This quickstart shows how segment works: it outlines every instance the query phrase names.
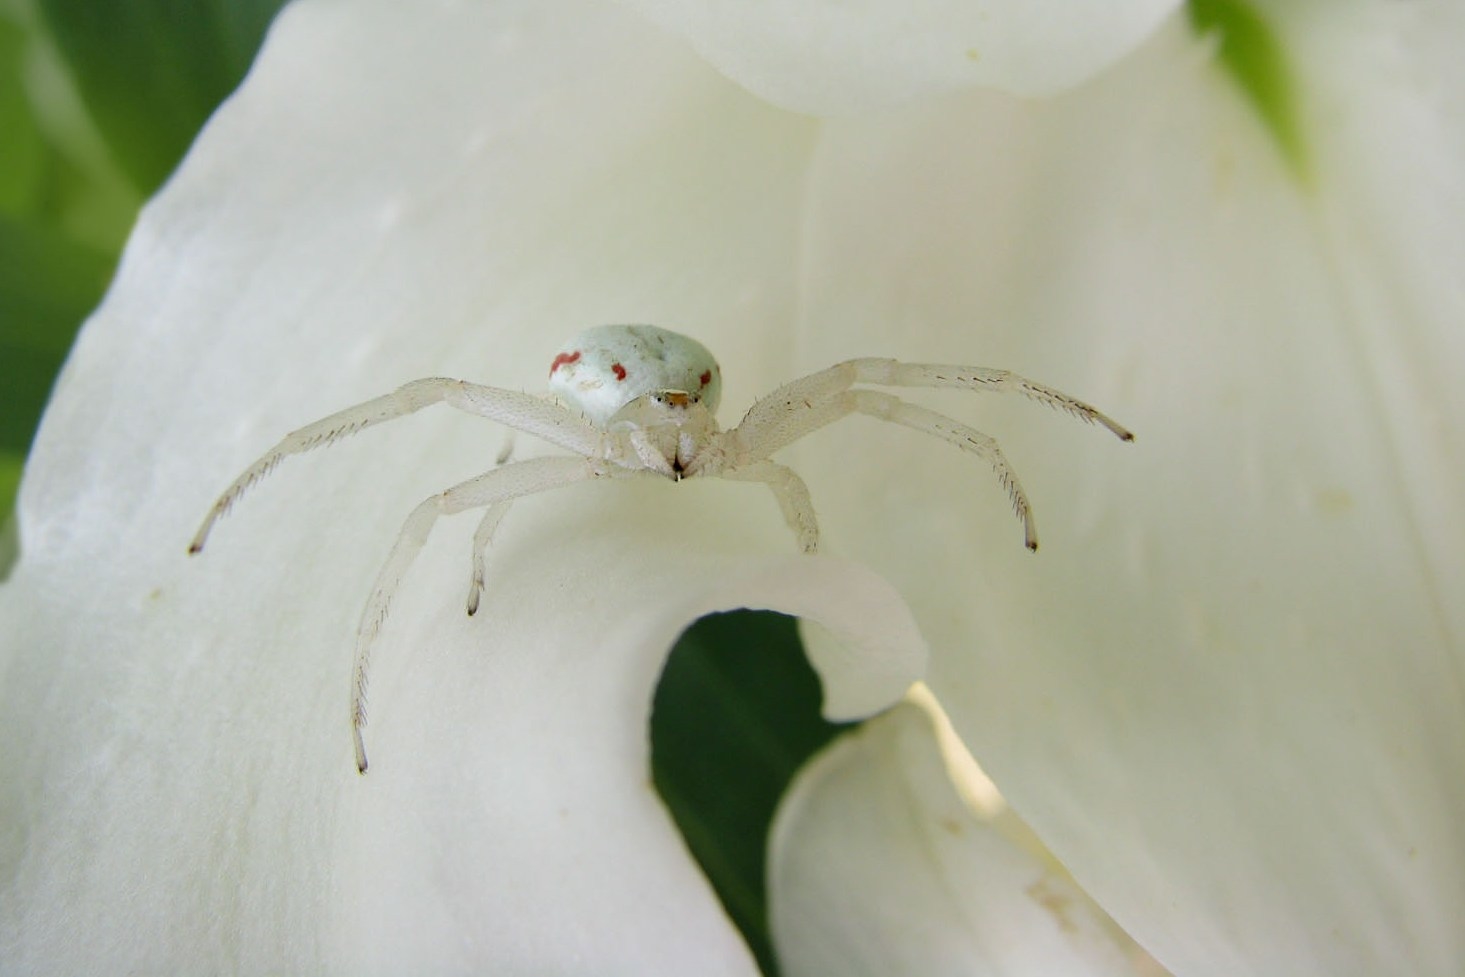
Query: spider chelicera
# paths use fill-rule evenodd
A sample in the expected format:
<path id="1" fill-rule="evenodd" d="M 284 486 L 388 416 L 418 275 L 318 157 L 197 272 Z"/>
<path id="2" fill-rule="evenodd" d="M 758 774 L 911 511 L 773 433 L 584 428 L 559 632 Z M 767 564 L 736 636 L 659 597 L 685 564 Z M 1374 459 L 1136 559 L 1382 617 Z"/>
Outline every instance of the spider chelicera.
<path id="1" fill-rule="evenodd" d="M 737 427 L 721 431 L 715 419 L 721 385 L 719 366 L 705 346 L 685 336 L 651 325 L 609 325 L 589 329 L 570 341 L 550 363 L 550 387 L 563 403 L 515 391 L 444 378 L 424 378 L 296 430 L 247 468 L 216 501 L 190 544 L 189 553 L 201 552 L 215 521 L 286 456 L 301 453 L 440 402 L 536 436 L 573 452 L 570 456 L 542 457 L 505 464 L 426 499 L 410 513 L 366 603 L 358 632 L 352 682 L 351 719 L 358 772 L 368 769 L 363 740 L 368 656 L 395 589 L 439 516 L 477 508 L 487 509 L 474 536 L 467 612 L 475 614 L 484 583 L 484 552 L 512 499 L 581 481 L 649 475 L 674 479 L 713 476 L 766 484 L 805 553 L 817 550 L 818 529 L 808 490 L 796 472 L 770 459 L 778 450 L 844 416 L 861 413 L 935 436 L 989 462 L 1023 525 L 1025 546 L 1036 551 L 1037 539 L 1028 499 L 993 438 L 946 416 L 856 384 L 1014 392 L 1110 430 L 1123 441 L 1133 441 L 1132 433 L 1088 404 L 1004 370 L 951 365 L 913 364 L 878 358 L 851 359 L 789 383 L 754 403 Z"/>

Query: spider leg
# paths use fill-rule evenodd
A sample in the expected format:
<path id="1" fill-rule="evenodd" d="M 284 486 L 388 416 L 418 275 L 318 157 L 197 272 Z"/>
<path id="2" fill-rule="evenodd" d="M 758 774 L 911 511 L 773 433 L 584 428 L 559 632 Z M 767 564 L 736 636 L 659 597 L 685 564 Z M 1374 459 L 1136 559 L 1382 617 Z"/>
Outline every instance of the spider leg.
<path id="1" fill-rule="evenodd" d="M 361 617 L 353 667 L 351 714 L 357 769 L 364 774 L 367 764 L 362 732 L 366 721 L 365 703 L 370 650 L 385 618 L 394 591 L 425 542 L 438 516 L 486 506 L 502 515 L 509 500 L 593 478 L 632 473 L 593 459 L 559 456 L 530 459 L 499 468 L 456 485 L 421 502 L 409 515 L 379 574 Z"/>
<path id="2" fill-rule="evenodd" d="M 216 501 L 189 545 L 190 554 L 201 551 L 215 522 L 253 485 L 268 474 L 286 457 L 327 445 L 369 427 L 411 414 L 435 403 L 444 402 L 460 410 L 495 420 L 509 427 L 529 433 L 581 455 L 599 457 L 603 434 L 573 411 L 549 401 L 520 392 L 468 383 L 448 378 L 427 378 L 406 384 L 395 391 L 341 411 L 291 433 L 242 472 Z"/>
<path id="3" fill-rule="evenodd" d="M 771 453 L 841 418 L 857 412 L 895 423 L 939 438 L 986 460 L 992 467 L 1024 527 L 1024 544 L 1030 549 L 1037 549 L 1037 538 L 1030 504 L 1017 478 L 994 439 L 935 411 L 909 404 L 886 392 L 848 388 L 856 371 L 852 362 L 794 382 L 756 404 L 743 423 L 728 434 L 736 446 L 729 467 L 718 473 L 730 477 L 740 477 L 735 472 L 755 470 Z M 752 480 L 769 480 L 755 475 Z M 763 408 L 770 401 L 772 409 Z"/>
<path id="4" fill-rule="evenodd" d="M 841 366 L 853 367 L 856 382 L 888 386 L 950 388 L 998 392 L 1013 392 L 1069 414 L 1088 423 L 1098 423 L 1126 442 L 1135 439 L 1130 431 L 1090 405 L 1058 390 L 1034 382 L 1009 371 L 980 367 L 934 364 L 912 364 L 889 359 L 866 358 L 849 361 Z"/>
<path id="5" fill-rule="evenodd" d="M 476 615 L 485 581 L 485 552 L 490 543 L 499 523 L 507 512 L 511 503 L 504 502 L 490 506 L 485 513 L 473 537 L 472 550 L 472 573 L 467 603 L 467 615 Z"/>
<path id="6" fill-rule="evenodd" d="M 467 604 L 467 613 L 470 617 L 476 613 L 484 583 L 484 554 L 500 521 L 507 513 L 510 503 L 506 502 L 488 508 L 475 532 L 472 547 L 472 573 Z M 512 456 L 514 447 L 512 432 L 508 432 L 495 461 L 495 465 L 500 467 L 506 464 Z"/>
<path id="7" fill-rule="evenodd" d="M 795 533 L 803 552 L 813 554 L 818 550 L 818 526 L 813 506 L 806 484 L 792 469 L 765 459 L 741 467 L 725 469 L 719 473 L 723 478 L 761 482 L 770 488 L 790 529 Z"/>
<path id="8" fill-rule="evenodd" d="M 735 466 L 744 466 L 747 462 L 765 459 L 789 444 L 824 426 L 849 414 L 851 409 L 839 401 L 839 395 L 848 390 L 859 378 L 852 360 L 790 382 L 757 401 L 748 411 L 738 426 L 727 433 L 727 440 L 734 446 L 729 461 Z"/>
<path id="9" fill-rule="evenodd" d="M 675 471 L 661 452 L 656 447 L 647 431 L 640 429 L 633 429 L 625 433 L 626 441 L 630 446 L 635 456 L 646 469 L 668 477 L 676 477 Z"/>
<path id="10" fill-rule="evenodd" d="M 1134 440 L 1131 431 L 1083 401 L 1005 370 L 941 364 L 911 364 L 889 359 L 867 358 L 847 361 L 791 382 L 756 402 L 737 427 L 727 432 L 721 457 L 708 455 L 708 472 L 726 474 L 760 463 L 785 446 L 849 414 L 862 413 L 930 434 L 985 459 L 992 466 L 1024 528 L 1024 544 L 1035 551 L 1037 538 L 1028 498 L 994 439 L 939 413 L 907 403 L 888 393 L 853 388 L 857 383 L 901 387 L 929 387 L 1017 393 L 1089 423 L 1098 423 L 1126 442 Z"/>
<path id="11" fill-rule="evenodd" d="M 737 440 L 749 448 L 752 458 L 763 458 L 850 412 L 839 407 L 838 396 L 858 383 L 902 387 L 926 387 L 998 392 L 1014 392 L 1087 422 L 1100 424 L 1125 441 L 1133 441 L 1132 433 L 1096 408 L 1061 391 L 1034 382 L 1009 371 L 980 367 L 933 364 L 911 364 L 889 359 L 867 358 L 847 361 L 785 384 L 753 405 L 736 428 Z"/>
<path id="12" fill-rule="evenodd" d="M 1038 543 L 1030 503 L 1015 474 L 993 438 L 937 412 L 908 403 L 888 393 L 866 390 L 856 390 L 847 394 L 855 411 L 883 420 L 902 425 L 938 438 L 987 461 L 1007 493 L 1015 514 L 1024 525 L 1024 544 L 1030 550 L 1037 550 Z"/>

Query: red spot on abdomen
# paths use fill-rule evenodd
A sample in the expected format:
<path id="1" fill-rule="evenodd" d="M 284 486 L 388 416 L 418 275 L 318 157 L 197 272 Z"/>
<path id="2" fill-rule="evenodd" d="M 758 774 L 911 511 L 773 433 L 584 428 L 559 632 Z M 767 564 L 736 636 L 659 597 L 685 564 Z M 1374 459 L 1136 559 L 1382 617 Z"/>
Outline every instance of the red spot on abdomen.
<path id="1" fill-rule="evenodd" d="M 561 353 L 557 355 L 551 365 L 550 374 L 552 376 L 560 366 L 577 362 L 581 357 L 581 351 L 577 350 L 570 353 Z"/>
<path id="2" fill-rule="evenodd" d="M 711 371 L 707 370 L 702 373 L 699 378 L 701 385 L 704 387 L 709 384 L 712 376 Z"/>
<path id="3" fill-rule="evenodd" d="M 626 378 L 627 372 L 623 365 L 617 362 L 618 363 L 613 363 L 611 368 L 617 380 L 622 381 Z"/>

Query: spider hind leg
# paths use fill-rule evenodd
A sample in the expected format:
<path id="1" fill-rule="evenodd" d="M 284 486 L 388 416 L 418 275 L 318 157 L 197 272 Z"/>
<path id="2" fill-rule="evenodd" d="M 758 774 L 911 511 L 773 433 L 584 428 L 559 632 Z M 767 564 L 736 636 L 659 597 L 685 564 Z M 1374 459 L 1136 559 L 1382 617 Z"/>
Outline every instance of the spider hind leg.
<path id="1" fill-rule="evenodd" d="M 509 500 L 617 472 L 608 466 L 589 458 L 554 456 L 518 462 L 477 476 L 423 501 L 409 515 L 377 577 L 373 590 L 364 608 L 360 622 L 352 674 L 351 720 L 357 770 L 364 774 L 368 767 L 362 732 L 366 722 L 366 692 L 371 649 L 388 612 L 395 590 L 424 544 L 438 517 L 471 509 L 488 506 L 489 510 L 479 527 L 479 536 L 488 525 L 490 532 L 507 509 Z M 497 518 L 489 519 L 497 509 Z"/>

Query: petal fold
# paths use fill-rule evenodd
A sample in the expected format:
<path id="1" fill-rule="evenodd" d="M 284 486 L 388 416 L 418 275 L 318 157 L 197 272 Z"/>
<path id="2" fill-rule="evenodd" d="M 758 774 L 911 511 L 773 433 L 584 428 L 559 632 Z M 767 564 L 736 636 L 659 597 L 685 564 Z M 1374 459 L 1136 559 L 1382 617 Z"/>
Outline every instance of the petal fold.
<path id="1" fill-rule="evenodd" d="M 826 115 L 845 115 L 927 96 L 980 86 L 1028 95 L 1052 93 L 1083 82 L 1135 49 L 1178 4 L 1175 0 L 1140 0 L 1082 5 L 1045 0 L 921 0 L 915 2 L 811 0 L 691 0 L 624 0 L 665 27 L 687 37 L 696 50 L 734 80 L 773 103 L 795 111 Z"/>
<path id="2" fill-rule="evenodd" d="M 1042 974 L 1119 975 L 1135 973 L 1107 928 L 1109 922 L 1069 880 L 974 816 L 960 801 L 946 773 L 929 718 L 915 705 L 902 705 L 836 741 L 803 769 L 780 806 L 771 837 L 769 857 L 770 917 L 781 966 L 790 977 L 831 974 L 1014 975 Z"/>
<path id="3" fill-rule="evenodd" d="M 1465 32 L 1454 5 L 1290 4 L 1275 24 L 1297 74 L 1313 176 L 1303 184 L 1206 44 L 1179 21 L 1097 83 L 1038 106 L 992 95 L 965 95 L 892 119 L 830 124 L 811 182 L 807 362 L 822 363 L 844 351 L 1011 368 L 1096 403 L 1137 432 L 1132 448 L 1019 403 L 931 401 L 999 438 L 1032 498 L 1044 548 L 1030 558 L 984 469 L 902 432 L 831 430 L 800 457 L 834 547 L 868 562 L 909 594 L 933 648 L 931 684 L 984 769 L 1090 894 L 1175 974 L 1452 973 L 1465 958 L 1465 779 L 1465 603 L 1465 438 L 1462 417 L 1465 229 L 1465 74 L 1446 52 Z M 904 518 L 870 519 L 872 494 Z"/>

